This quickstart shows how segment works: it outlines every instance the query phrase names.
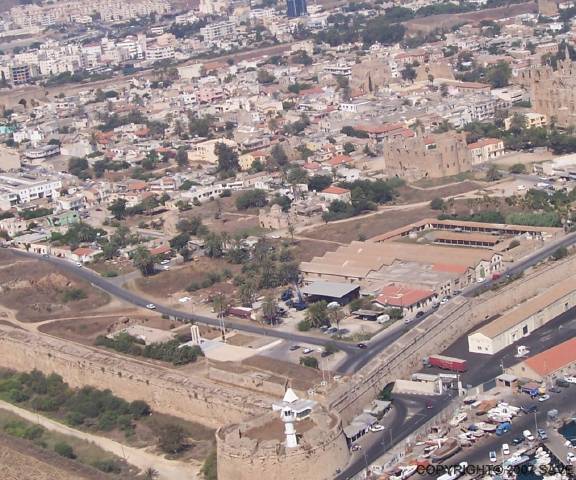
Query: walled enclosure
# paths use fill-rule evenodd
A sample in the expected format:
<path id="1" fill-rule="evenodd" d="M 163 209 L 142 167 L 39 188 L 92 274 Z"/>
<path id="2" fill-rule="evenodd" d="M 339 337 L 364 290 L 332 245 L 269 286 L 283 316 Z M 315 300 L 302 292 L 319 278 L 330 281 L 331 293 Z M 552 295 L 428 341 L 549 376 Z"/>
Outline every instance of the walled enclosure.
<path id="1" fill-rule="evenodd" d="M 129 401 L 142 400 L 148 402 L 153 410 L 203 424 L 212 428 L 227 424 L 240 422 L 251 416 L 270 411 L 272 398 L 259 393 L 219 384 L 165 367 L 108 352 L 104 353 L 88 347 L 47 336 L 0 325 L 0 355 L 3 367 L 21 371 L 39 370 L 47 374 L 55 372 L 74 388 L 89 385 L 103 389 L 109 389 L 115 394 Z"/>
<path id="2" fill-rule="evenodd" d="M 343 469 L 348 462 L 350 454 L 342 428 L 341 421 L 337 415 L 328 413 L 317 405 L 311 417 L 315 423 L 315 427 L 303 433 L 296 448 L 287 449 L 277 440 L 260 441 L 244 433 L 250 429 L 261 427 L 274 419 L 279 419 L 280 414 L 276 412 L 250 420 L 249 424 L 232 425 L 219 429 L 217 433 L 218 478 L 241 480 L 268 479 L 297 480 L 307 479 L 314 480 L 327 480 L 333 478 L 337 468 Z M 298 433 L 298 421 L 295 426 Z"/>

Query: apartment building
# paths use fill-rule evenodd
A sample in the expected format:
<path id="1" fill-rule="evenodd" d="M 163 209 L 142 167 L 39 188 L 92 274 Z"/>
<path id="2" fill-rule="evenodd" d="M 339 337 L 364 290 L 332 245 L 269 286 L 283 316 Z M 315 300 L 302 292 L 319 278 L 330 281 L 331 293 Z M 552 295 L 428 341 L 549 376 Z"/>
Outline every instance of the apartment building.
<path id="1" fill-rule="evenodd" d="M 222 40 L 230 39 L 236 36 L 236 26 L 233 22 L 229 21 L 223 21 L 210 24 L 200 29 L 200 33 L 203 37 L 205 41 L 210 43 L 215 42 Z"/>
<path id="2" fill-rule="evenodd" d="M 197 162 L 214 164 L 218 162 L 218 157 L 216 153 L 216 147 L 219 143 L 223 143 L 233 148 L 236 148 L 236 142 L 223 138 L 221 139 L 215 139 L 209 140 L 192 145 L 190 150 L 188 152 L 188 160 L 191 162 Z"/>
<path id="3" fill-rule="evenodd" d="M 468 145 L 468 148 L 472 156 L 472 164 L 478 164 L 483 163 L 497 158 L 504 154 L 504 143 L 501 139 L 491 138 L 485 138 Z"/>
<path id="4" fill-rule="evenodd" d="M 0 175 L 0 209 L 7 210 L 17 205 L 29 203 L 31 201 L 43 198 L 59 198 L 62 186 L 62 182 L 57 179 L 41 179 L 27 175 L 16 175 Z"/>

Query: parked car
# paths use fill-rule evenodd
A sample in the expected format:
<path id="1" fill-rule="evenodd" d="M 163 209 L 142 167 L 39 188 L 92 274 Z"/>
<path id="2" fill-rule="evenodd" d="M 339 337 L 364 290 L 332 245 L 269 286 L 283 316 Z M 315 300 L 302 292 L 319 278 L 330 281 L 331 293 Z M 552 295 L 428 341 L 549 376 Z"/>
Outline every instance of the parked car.
<path id="1" fill-rule="evenodd" d="M 522 407 L 521 405 L 521 410 L 526 414 L 528 414 L 536 412 L 538 409 L 537 405 L 523 405 Z"/>
<path id="2" fill-rule="evenodd" d="M 170 264 L 170 260 L 169 259 L 165 259 L 161 261 L 160 264 L 163 265 L 168 265 Z"/>
<path id="3" fill-rule="evenodd" d="M 83 266 L 81 262 L 75 262 L 75 264 L 77 267 L 81 267 Z"/>
<path id="4" fill-rule="evenodd" d="M 156 305 L 152 303 L 150 303 L 146 305 L 146 308 L 152 310 L 156 309 Z"/>
<path id="5" fill-rule="evenodd" d="M 512 444 L 516 446 L 524 442 L 524 437 L 516 437 L 512 439 Z"/>
<path id="6" fill-rule="evenodd" d="M 547 440 L 548 438 L 548 436 L 545 430 L 541 429 L 538 429 L 537 431 L 538 437 L 542 440 Z"/>
<path id="7" fill-rule="evenodd" d="M 576 384 L 576 377 L 574 376 L 568 376 L 564 378 L 565 381 L 571 384 Z"/>
<path id="8" fill-rule="evenodd" d="M 546 394 L 542 395 L 538 398 L 539 403 L 540 402 L 543 402 L 548 400 L 550 399 L 550 395 Z"/>
<path id="9" fill-rule="evenodd" d="M 508 444 L 507 443 L 503 443 L 505 444 L 502 444 L 502 454 L 505 455 L 509 455 L 510 453 L 510 449 Z"/>
<path id="10" fill-rule="evenodd" d="M 554 393 L 559 393 L 562 391 L 557 387 L 553 386 L 548 388 L 548 391 Z"/>
<path id="11" fill-rule="evenodd" d="M 361 445 L 355 444 L 354 443 L 351 447 L 351 451 L 355 452 L 360 450 L 362 449 Z"/>
<path id="12" fill-rule="evenodd" d="M 289 348 L 290 351 L 295 351 L 299 349 L 301 347 L 298 345 L 291 345 Z"/>
<path id="13" fill-rule="evenodd" d="M 535 440 L 535 438 L 531 432 L 529 431 L 531 430 L 524 430 L 523 433 L 524 438 L 531 442 Z"/>
<path id="14" fill-rule="evenodd" d="M 304 348 L 303 350 L 303 354 L 309 354 L 313 352 L 313 349 L 309 348 Z"/>
<path id="15" fill-rule="evenodd" d="M 364 343 L 358 343 L 357 346 L 358 348 L 362 349 L 366 349 L 369 347 Z"/>
<path id="16" fill-rule="evenodd" d="M 420 317 L 424 316 L 425 313 L 422 311 L 420 311 L 416 313 L 416 318 L 422 318 Z"/>
<path id="17" fill-rule="evenodd" d="M 495 451 L 490 451 L 489 454 L 489 458 L 491 462 L 496 462 L 497 460 L 497 455 Z"/>
<path id="18" fill-rule="evenodd" d="M 373 432 L 379 432 L 383 431 L 385 427 L 377 423 L 375 423 L 370 427 L 370 431 Z"/>
<path id="19" fill-rule="evenodd" d="M 560 378 L 555 380 L 557 381 L 555 382 L 558 387 L 566 388 L 570 387 L 570 383 L 565 380 L 565 379 Z"/>

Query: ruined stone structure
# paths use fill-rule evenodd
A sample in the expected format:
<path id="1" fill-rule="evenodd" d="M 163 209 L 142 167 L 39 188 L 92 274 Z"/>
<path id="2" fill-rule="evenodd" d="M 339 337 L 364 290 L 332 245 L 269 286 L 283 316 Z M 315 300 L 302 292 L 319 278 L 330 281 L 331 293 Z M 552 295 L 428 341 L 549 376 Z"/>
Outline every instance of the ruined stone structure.
<path id="1" fill-rule="evenodd" d="M 108 388 L 115 394 L 129 401 L 143 400 L 149 403 L 152 409 L 162 413 L 173 415 L 211 427 L 218 427 L 225 424 L 235 423 L 268 411 L 273 397 L 269 397 L 256 391 L 243 390 L 237 387 L 231 387 L 208 380 L 198 375 L 194 376 L 161 366 L 108 352 L 103 352 L 64 340 L 0 325 L 0 356 L 3 360 L 2 366 L 20 371 L 40 370 L 47 374 L 55 372 L 74 388 L 89 385 L 104 389 Z"/>
<path id="2" fill-rule="evenodd" d="M 350 78 L 350 84 L 351 88 L 366 93 L 376 92 L 389 84 L 393 77 L 392 71 L 386 58 L 372 58 L 361 62 L 352 66 L 352 74 Z"/>
<path id="3" fill-rule="evenodd" d="M 553 69 L 551 65 L 542 66 L 521 72 L 519 82 L 530 91 L 532 107 L 535 112 L 543 114 L 551 119 L 555 119 L 558 126 L 565 127 L 576 125 L 576 63 L 569 60 L 570 54 L 566 51 L 566 59 L 558 63 L 557 71 Z"/>
<path id="4" fill-rule="evenodd" d="M 538 9 L 538 13 L 543 16 L 552 17 L 558 15 L 558 0 L 537 0 Z"/>
<path id="5" fill-rule="evenodd" d="M 281 422 L 277 414 L 272 412 L 249 422 L 223 427 L 217 431 L 218 478 L 240 480 L 268 479 L 299 480 L 305 479 L 322 480 L 332 479 L 337 469 L 343 469 L 349 458 L 349 452 L 339 416 L 325 411 L 318 407 L 306 421 L 296 423 L 296 429 L 300 437 L 298 448 L 285 448 Z"/>
<path id="6" fill-rule="evenodd" d="M 294 225 L 296 222 L 296 216 L 293 211 L 283 212 L 281 206 L 277 204 L 273 204 L 268 211 L 268 209 L 261 209 L 258 216 L 260 227 L 267 229 L 277 230 L 278 229 L 286 229 L 290 224 Z"/>
<path id="7" fill-rule="evenodd" d="M 382 160 L 377 159 L 370 162 L 369 168 L 382 169 L 389 176 L 398 176 L 411 182 L 423 178 L 435 178 L 455 175 L 469 170 L 472 165 L 472 158 L 466 143 L 465 133 L 448 132 L 443 134 L 418 135 L 396 139 L 382 145 Z"/>

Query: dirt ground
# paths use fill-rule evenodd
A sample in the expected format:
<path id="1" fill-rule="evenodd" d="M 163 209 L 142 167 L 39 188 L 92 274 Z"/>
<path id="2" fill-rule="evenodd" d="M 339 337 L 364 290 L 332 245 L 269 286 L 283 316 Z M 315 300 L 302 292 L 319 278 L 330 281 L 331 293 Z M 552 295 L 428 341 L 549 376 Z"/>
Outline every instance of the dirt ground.
<path id="1" fill-rule="evenodd" d="M 57 454 L 34 446 L 29 442 L 2 434 L 0 434 L 0 464 L 2 468 L 2 480 L 106 480 L 110 477 L 91 468 L 83 466 L 76 462 L 68 460 Z"/>
<path id="2" fill-rule="evenodd" d="M 526 165 L 527 171 L 529 174 L 532 170 L 532 165 L 538 163 L 553 159 L 554 157 L 553 153 L 548 151 L 535 151 L 534 153 L 524 152 L 516 152 L 505 155 L 493 161 L 497 165 L 504 167 L 509 167 L 515 164 L 520 163 Z"/>
<path id="3" fill-rule="evenodd" d="M 283 440 L 285 436 L 284 429 L 285 427 L 280 418 L 276 418 L 264 425 L 247 430 L 244 434 L 245 436 L 263 441 L 276 440 Z M 315 424 L 310 418 L 308 418 L 298 422 L 298 433 L 301 434 L 313 428 Z"/>
<path id="4" fill-rule="evenodd" d="M 55 318 L 70 317 L 93 311 L 109 303 L 110 297 L 102 291 L 94 288 L 88 283 L 70 274 L 59 271 L 52 265 L 32 259 L 28 260 L 17 259 L 9 251 L 0 251 L 0 301 L 3 306 L 17 312 L 16 316 L 19 320 L 27 322 L 35 322 Z M 80 289 L 87 297 L 82 299 L 65 301 L 64 295 L 73 289 Z"/>
<path id="5" fill-rule="evenodd" d="M 199 295 L 206 296 L 209 289 L 203 289 L 197 292 L 188 293 L 184 290 L 193 282 L 200 283 L 207 278 L 207 272 L 214 272 L 222 273 L 224 269 L 228 269 L 234 274 L 239 271 L 240 266 L 230 264 L 222 259 L 211 259 L 207 257 L 200 257 L 199 260 L 186 264 L 182 267 L 174 268 L 168 271 L 162 271 L 150 277 L 142 277 L 132 281 L 128 282 L 125 286 L 130 289 L 140 291 L 151 297 L 165 299 L 179 293 L 194 298 Z M 218 282 L 211 288 L 219 291 L 227 292 L 232 285 L 227 282 Z"/>
<path id="6" fill-rule="evenodd" d="M 320 241 L 304 239 L 296 239 L 292 250 L 294 254 L 295 262 L 309 261 L 316 256 L 322 256 L 327 252 L 336 250 L 340 246 L 336 243 L 331 243 L 327 241 Z"/>
<path id="7" fill-rule="evenodd" d="M 120 316 L 116 315 L 80 318 L 51 322 L 41 326 L 37 329 L 41 332 L 61 338 L 88 345 L 93 345 L 97 337 L 126 327 L 131 324 L 140 324 L 147 327 L 168 330 L 181 324 L 170 320 L 161 318 L 159 315 L 150 314 L 149 316 Z"/>
<path id="8" fill-rule="evenodd" d="M 435 217 L 439 213 L 426 206 L 408 210 L 396 211 L 398 210 L 385 211 L 379 214 L 340 223 L 330 223 L 301 234 L 307 237 L 315 239 L 323 239 L 328 238 L 334 241 L 342 243 L 346 243 L 363 238 L 367 239 L 387 232 L 411 223 L 430 217 Z"/>
<path id="9" fill-rule="evenodd" d="M 242 361 L 242 365 L 253 367 L 270 372 L 275 375 L 285 377 L 291 380 L 290 385 L 299 390 L 307 390 L 313 386 L 319 384 L 322 380 L 322 373 L 318 370 L 312 368 L 304 367 L 293 363 L 287 362 L 269 357 L 259 356 L 254 356 Z"/>
<path id="10" fill-rule="evenodd" d="M 507 18 L 525 13 L 533 13 L 537 11 L 537 7 L 535 2 L 525 3 L 465 13 L 436 15 L 410 20 L 404 23 L 409 33 L 425 32 L 424 33 L 430 32 L 438 28 L 449 28 L 457 24 L 472 23 L 476 23 L 482 20 L 495 20 L 503 18 Z"/>
<path id="11" fill-rule="evenodd" d="M 463 181 L 452 185 L 440 186 L 432 186 L 429 188 L 415 188 L 407 185 L 402 187 L 398 190 L 399 195 L 397 203 L 417 203 L 425 201 L 430 201 L 435 198 L 444 198 L 458 195 L 476 190 L 482 186 L 474 181 Z"/>

